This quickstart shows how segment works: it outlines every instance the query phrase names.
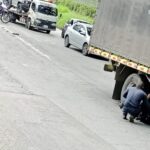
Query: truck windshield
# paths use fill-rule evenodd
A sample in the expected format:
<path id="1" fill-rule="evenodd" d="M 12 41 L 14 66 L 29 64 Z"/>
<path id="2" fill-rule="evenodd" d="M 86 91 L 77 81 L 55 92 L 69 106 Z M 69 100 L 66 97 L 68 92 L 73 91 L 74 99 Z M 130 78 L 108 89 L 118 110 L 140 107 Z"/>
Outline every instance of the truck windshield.
<path id="1" fill-rule="evenodd" d="M 39 5 L 38 8 L 38 12 L 44 14 L 48 15 L 57 16 L 57 9 L 53 7 L 43 6 L 44 5 Z"/>

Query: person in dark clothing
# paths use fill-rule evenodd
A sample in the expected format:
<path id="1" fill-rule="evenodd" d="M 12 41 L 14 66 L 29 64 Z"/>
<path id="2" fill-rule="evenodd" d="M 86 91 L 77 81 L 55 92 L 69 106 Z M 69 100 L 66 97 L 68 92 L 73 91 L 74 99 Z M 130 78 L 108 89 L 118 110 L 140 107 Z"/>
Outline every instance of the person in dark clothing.
<path id="1" fill-rule="evenodd" d="M 132 87 L 126 88 L 128 89 L 124 92 L 123 96 L 125 99 L 125 101 L 123 107 L 123 118 L 126 119 L 127 119 L 127 115 L 130 114 L 130 119 L 129 117 L 130 122 L 134 122 L 135 117 L 137 117 L 141 111 L 141 104 L 146 98 L 147 97 L 145 92 L 142 90 L 143 86 L 143 84 L 140 80 L 136 87 Z"/>

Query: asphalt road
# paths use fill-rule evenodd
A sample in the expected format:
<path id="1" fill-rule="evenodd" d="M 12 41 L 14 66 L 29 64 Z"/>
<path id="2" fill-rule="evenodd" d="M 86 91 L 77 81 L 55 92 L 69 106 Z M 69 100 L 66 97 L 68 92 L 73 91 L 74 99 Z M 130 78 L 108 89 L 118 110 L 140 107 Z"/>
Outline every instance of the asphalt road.
<path id="1" fill-rule="evenodd" d="M 114 73 L 103 72 L 103 65 L 108 62 L 92 56 L 88 57 L 83 56 L 80 51 L 74 48 L 64 48 L 63 41 L 60 36 L 60 30 L 53 32 L 49 35 L 41 32 L 27 30 L 23 25 L 19 24 L 18 25 L 9 23 L 10 24 L 0 24 L 0 79 L 1 83 L 0 88 L 1 96 L 0 110 L 2 109 L 3 115 L 0 115 L 0 119 L 4 120 L 2 126 L 0 123 L 0 134 L 4 127 L 10 130 L 9 121 L 14 124 L 12 139 L 16 135 L 18 135 L 20 140 L 18 140 L 17 144 L 12 144 L 13 149 L 46 150 L 48 149 L 53 150 L 61 149 L 62 150 L 92 150 L 106 149 L 129 150 L 147 150 L 150 146 L 149 142 L 150 136 L 150 127 L 138 122 L 132 124 L 122 119 L 121 111 L 118 107 L 118 102 L 111 99 L 114 83 Z M 10 149 L 10 147 L 5 144 L 6 149 Z M 13 119 L 11 121 L 11 114 L 14 114 Z M 17 100 L 23 98 L 22 102 Z M 7 112 L 8 108 L 11 112 Z"/>

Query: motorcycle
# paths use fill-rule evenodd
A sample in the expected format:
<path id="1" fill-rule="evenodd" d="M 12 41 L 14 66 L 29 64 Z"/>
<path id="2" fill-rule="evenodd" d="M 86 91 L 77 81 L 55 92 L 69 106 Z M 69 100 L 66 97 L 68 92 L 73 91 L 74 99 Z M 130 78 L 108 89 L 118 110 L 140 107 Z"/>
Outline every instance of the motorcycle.
<path id="1" fill-rule="evenodd" d="M 1 3 L 3 2 L 0 2 L 0 19 L 3 23 L 7 23 L 10 22 L 10 18 L 11 18 L 9 11 L 6 6 Z"/>

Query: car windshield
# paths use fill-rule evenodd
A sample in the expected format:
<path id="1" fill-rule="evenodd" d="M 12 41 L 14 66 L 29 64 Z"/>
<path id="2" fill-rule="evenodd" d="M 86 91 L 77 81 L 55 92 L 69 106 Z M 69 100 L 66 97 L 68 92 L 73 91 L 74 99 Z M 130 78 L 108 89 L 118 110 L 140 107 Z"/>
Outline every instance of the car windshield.
<path id="1" fill-rule="evenodd" d="M 44 5 L 39 5 L 38 8 L 38 12 L 44 14 L 48 15 L 57 16 L 57 9 L 53 7 L 43 6 Z"/>
<path id="2" fill-rule="evenodd" d="M 92 28 L 91 27 L 87 27 L 87 32 L 90 37 L 91 35 Z"/>

